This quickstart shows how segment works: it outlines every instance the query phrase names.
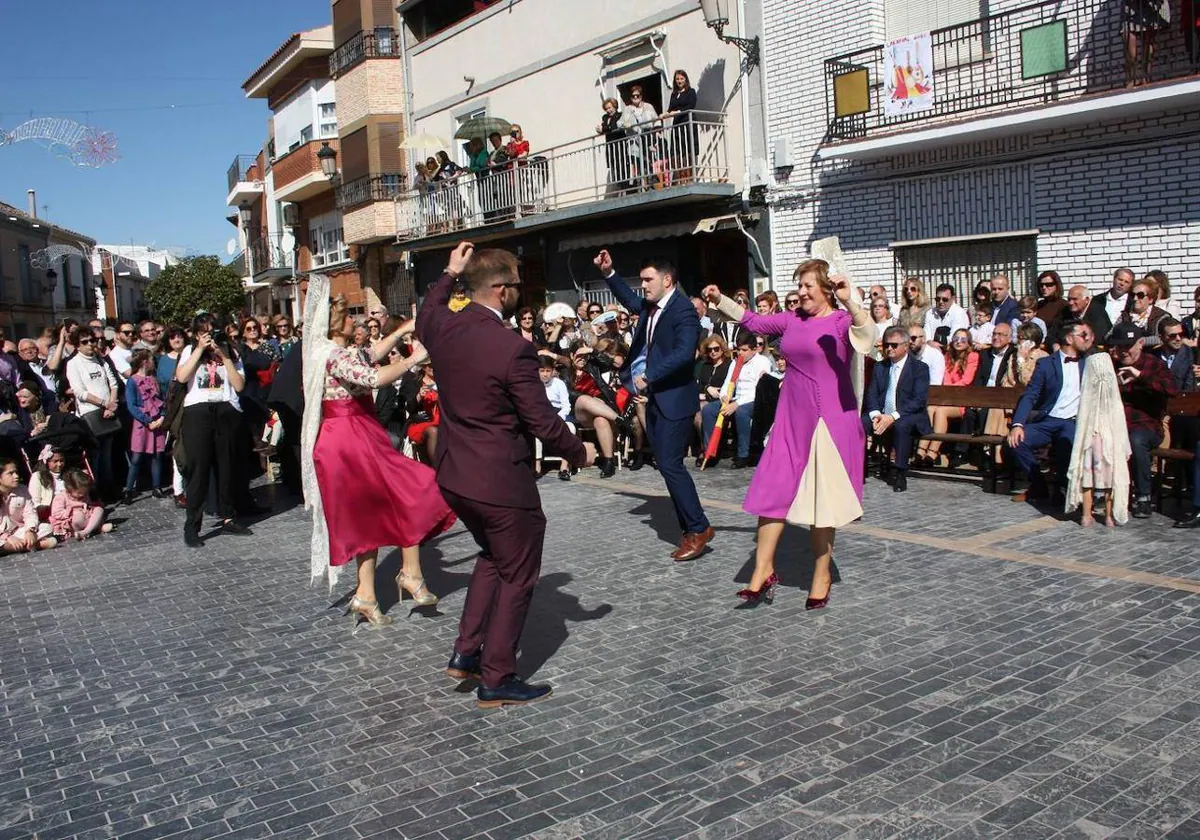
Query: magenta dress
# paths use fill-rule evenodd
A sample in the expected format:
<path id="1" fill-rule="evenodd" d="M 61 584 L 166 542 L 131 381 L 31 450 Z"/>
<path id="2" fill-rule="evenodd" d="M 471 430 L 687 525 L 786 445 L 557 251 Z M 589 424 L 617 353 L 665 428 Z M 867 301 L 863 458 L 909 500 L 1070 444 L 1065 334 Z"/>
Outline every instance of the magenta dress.
<path id="1" fill-rule="evenodd" d="M 371 391 L 376 385 L 377 374 L 352 348 L 341 348 L 334 351 L 327 364 L 321 424 L 313 455 L 329 537 L 331 566 L 342 565 L 359 555 L 384 546 L 417 546 L 450 528 L 456 520 L 436 484 L 434 470 L 397 452 L 375 414 Z"/>
<path id="2" fill-rule="evenodd" d="M 135 419 L 132 426 L 130 448 L 130 452 L 144 454 L 158 454 L 165 451 L 168 430 L 164 425 L 154 431 Z M 135 387 L 139 394 L 142 411 L 151 418 L 159 417 L 164 405 L 159 383 L 155 376 L 143 376 L 135 374 L 126 382 L 126 387 Z"/>
<path id="3" fill-rule="evenodd" d="M 874 324 L 855 329 L 848 312 L 839 309 L 824 317 L 808 317 L 787 313 L 762 316 L 747 311 L 740 325 L 762 336 L 781 336 L 779 349 L 787 365 L 768 445 L 752 479 L 743 506 L 750 514 L 816 527 L 840 527 L 861 516 L 865 439 L 851 373 L 856 351 L 851 342 L 851 330 L 861 330 L 857 343 L 868 348 L 874 340 Z"/>

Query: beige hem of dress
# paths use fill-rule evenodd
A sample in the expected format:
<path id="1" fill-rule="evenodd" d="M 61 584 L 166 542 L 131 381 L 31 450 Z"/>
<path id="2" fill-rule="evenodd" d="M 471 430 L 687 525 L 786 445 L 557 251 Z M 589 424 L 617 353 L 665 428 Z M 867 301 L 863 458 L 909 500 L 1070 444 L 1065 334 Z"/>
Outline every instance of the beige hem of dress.
<path id="1" fill-rule="evenodd" d="M 852 522 L 863 515 L 862 506 L 851 482 L 842 459 L 823 420 L 819 418 L 812 437 L 809 459 L 799 484 L 797 492 L 785 518 L 790 524 L 837 528 Z"/>

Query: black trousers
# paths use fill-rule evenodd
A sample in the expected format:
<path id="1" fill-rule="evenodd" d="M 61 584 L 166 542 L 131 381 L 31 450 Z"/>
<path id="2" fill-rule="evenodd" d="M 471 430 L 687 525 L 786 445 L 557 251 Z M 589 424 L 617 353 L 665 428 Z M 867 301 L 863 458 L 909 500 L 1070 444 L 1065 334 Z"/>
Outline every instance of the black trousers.
<path id="1" fill-rule="evenodd" d="M 187 509 L 185 532 L 198 533 L 209 488 L 209 477 L 215 463 L 218 482 L 217 500 L 219 517 L 231 520 L 235 515 L 233 482 L 235 474 L 234 459 L 241 422 L 240 412 L 227 402 L 196 404 L 185 408 L 182 423 L 182 436 L 188 460 L 187 487 Z"/>

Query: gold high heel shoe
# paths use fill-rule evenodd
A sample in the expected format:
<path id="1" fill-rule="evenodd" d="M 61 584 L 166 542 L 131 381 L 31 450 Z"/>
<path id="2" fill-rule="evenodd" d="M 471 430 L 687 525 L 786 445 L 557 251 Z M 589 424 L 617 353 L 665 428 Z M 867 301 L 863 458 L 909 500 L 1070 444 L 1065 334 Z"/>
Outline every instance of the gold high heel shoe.
<path id="1" fill-rule="evenodd" d="M 437 603 L 439 598 L 428 589 L 423 578 L 412 577 L 401 571 L 397 577 L 397 582 L 402 591 L 407 593 L 411 596 L 418 606 L 431 606 Z"/>
<path id="2" fill-rule="evenodd" d="M 356 614 L 353 620 L 355 627 L 358 622 L 358 616 L 362 616 L 372 627 L 379 627 L 394 624 L 394 618 L 384 615 L 380 609 L 377 601 L 367 601 L 355 595 L 349 603 L 348 612 Z"/>

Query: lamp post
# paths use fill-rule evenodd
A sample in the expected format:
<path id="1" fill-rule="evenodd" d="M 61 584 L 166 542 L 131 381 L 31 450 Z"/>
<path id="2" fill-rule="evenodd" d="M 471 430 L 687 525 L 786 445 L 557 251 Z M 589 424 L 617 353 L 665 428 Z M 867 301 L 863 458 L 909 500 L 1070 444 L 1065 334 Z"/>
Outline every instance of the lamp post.
<path id="1" fill-rule="evenodd" d="M 723 30 L 729 23 L 728 9 L 730 0 L 700 0 L 703 15 L 707 26 L 715 31 L 716 35 L 722 42 L 732 44 L 745 54 L 749 69 L 759 65 L 761 58 L 760 41 L 757 36 L 751 39 L 725 35 Z"/>
<path id="2" fill-rule="evenodd" d="M 57 307 L 54 295 L 57 287 L 58 274 L 52 267 L 45 272 L 46 280 L 44 286 L 51 298 L 52 318 L 52 323 L 57 324 Z"/>
<path id="3" fill-rule="evenodd" d="M 249 229 L 253 215 L 253 207 L 248 201 L 244 201 L 239 204 L 238 211 L 241 228 L 246 240 L 246 244 L 245 253 L 247 257 L 246 264 L 247 275 L 253 278 L 254 274 L 253 265 L 253 243 L 251 238 Z"/>
<path id="4" fill-rule="evenodd" d="M 331 180 L 337 175 L 337 152 L 331 148 L 328 142 L 323 142 L 321 147 L 316 154 L 321 170 L 325 177 Z"/>

